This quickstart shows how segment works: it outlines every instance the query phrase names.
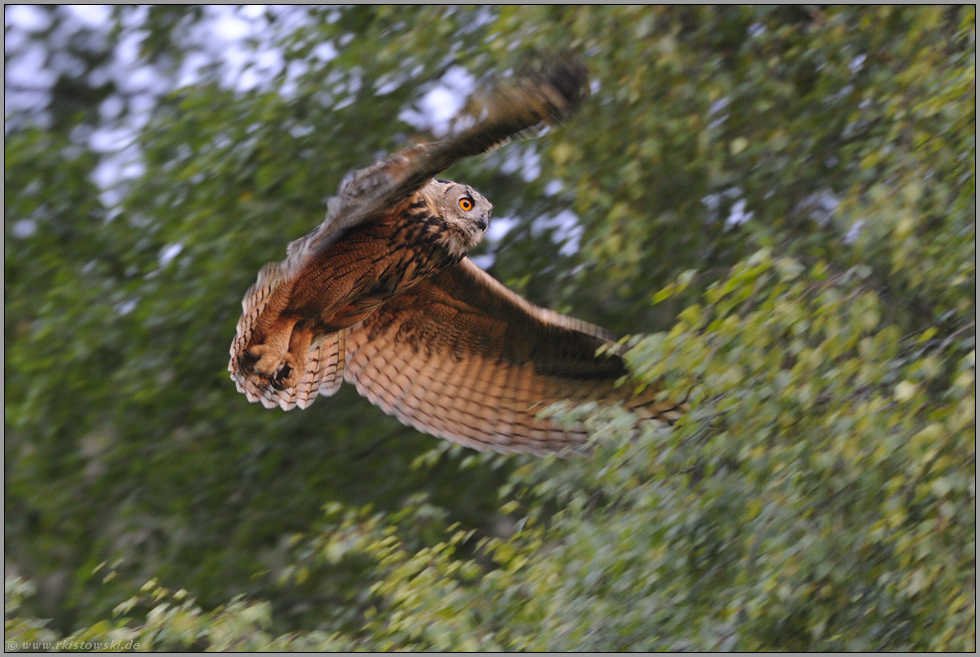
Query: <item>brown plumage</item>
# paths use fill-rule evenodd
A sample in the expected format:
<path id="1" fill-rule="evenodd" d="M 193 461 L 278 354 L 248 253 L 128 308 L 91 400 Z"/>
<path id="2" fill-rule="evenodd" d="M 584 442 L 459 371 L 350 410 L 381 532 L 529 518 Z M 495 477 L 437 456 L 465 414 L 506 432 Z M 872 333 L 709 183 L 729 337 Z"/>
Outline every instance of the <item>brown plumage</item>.
<path id="1" fill-rule="evenodd" d="M 345 379 L 373 403 L 416 429 L 478 449 L 542 454 L 581 445 L 587 437 L 580 426 L 566 431 L 553 421 L 534 417 L 543 407 L 560 400 L 622 402 L 646 415 L 671 421 L 680 415 L 674 403 L 653 401 L 653 391 L 632 399 L 629 386 L 615 387 L 626 371 L 622 358 L 612 352 L 597 356 L 598 348 L 612 345 L 613 336 L 606 330 L 530 304 L 478 268 L 465 254 L 484 237 L 492 205 L 470 186 L 431 179 L 457 160 L 487 151 L 513 135 L 564 115 L 580 100 L 587 78 L 584 67 L 575 60 L 548 61 L 542 71 L 527 73 L 511 84 L 497 87 L 482 108 L 481 121 L 446 141 L 417 145 L 350 176 L 329 203 L 327 219 L 311 233 L 289 245 L 287 260 L 266 265 L 243 300 L 243 311 L 231 349 L 230 373 L 239 390 L 267 407 L 306 408 L 318 394 L 333 395 Z"/>

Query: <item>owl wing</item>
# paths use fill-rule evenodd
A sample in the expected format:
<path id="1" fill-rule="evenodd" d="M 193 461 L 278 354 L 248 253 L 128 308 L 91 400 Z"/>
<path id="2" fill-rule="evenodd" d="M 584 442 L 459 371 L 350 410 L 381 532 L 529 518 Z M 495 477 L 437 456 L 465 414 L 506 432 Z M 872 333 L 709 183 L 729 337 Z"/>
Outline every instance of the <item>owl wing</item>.
<path id="1" fill-rule="evenodd" d="M 328 375 L 324 369 L 306 375 L 303 385 L 310 393 L 295 398 L 270 390 L 266 379 L 253 373 L 249 359 L 242 358 L 253 342 L 253 335 L 277 316 L 288 300 L 294 282 L 309 263 L 352 228 L 377 219 L 457 161 L 490 150 L 513 136 L 546 122 L 556 120 L 572 109 L 585 93 L 588 76 L 586 67 L 575 57 L 557 57 L 540 57 L 511 81 L 500 82 L 485 92 L 474 124 L 445 140 L 415 145 L 369 167 L 350 174 L 341 184 L 337 195 L 329 200 L 326 219 L 307 235 L 289 244 L 285 260 L 265 265 L 241 302 L 243 309 L 230 350 L 229 371 L 238 388 L 252 401 L 259 401 L 268 406 L 280 405 L 284 408 L 310 403 L 322 378 Z"/>
<path id="2" fill-rule="evenodd" d="M 329 200 L 327 218 L 315 230 L 289 245 L 287 260 L 282 263 L 283 275 L 294 274 L 353 227 L 376 219 L 425 185 L 428 181 L 460 160 L 489 151 L 513 137 L 545 122 L 557 120 L 574 108 L 585 94 L 588 75 L 585 65 L 575 58 L 543 57 L 510 82 L 502 81 L 485 91 L 474 124 L 445 140 L 413 145 L 367 168 L 350 173 L 341 184 L 338 195 Z"/>
<path id="3" fill-rule="evenodd" d="M 384 411 L 418 430 L 481 450 L 543 454 L 581 446 L 587 437 L 581 425 L 566 430 L 555 421 L 535 417 L 538 412 L 558 400 L 621 402 L 645 415 L 673 422 L 680 415 L 674 403 L 654 400 L 656 389 L 647 389 L 641 397 L 631 397 L 632 387 L 615 385 L 627 372 L 622 358 L 611 351 L 597 356 L 598 348 L 612 345 L 613 335 L 601 328 L 534 305 L 514 293 L 466 259 L 385 304 L 364 322 L 346 331 L 345 380 Z"/>

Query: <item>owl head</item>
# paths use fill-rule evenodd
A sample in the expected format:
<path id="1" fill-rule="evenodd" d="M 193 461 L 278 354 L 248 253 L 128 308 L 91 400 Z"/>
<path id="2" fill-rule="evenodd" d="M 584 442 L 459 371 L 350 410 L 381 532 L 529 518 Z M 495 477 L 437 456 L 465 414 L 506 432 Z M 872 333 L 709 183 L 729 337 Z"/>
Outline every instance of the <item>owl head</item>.
<path id="1" fill-rule="evenodd" d="M 434 180 L 422 190 L 423 194 L 450 231 L 447 237 L 451 237 L 450 251 L 461 257 L 482 240 L 489 225 L 492 204 L 483 196 L 470 186 L 448 181 Z"/>

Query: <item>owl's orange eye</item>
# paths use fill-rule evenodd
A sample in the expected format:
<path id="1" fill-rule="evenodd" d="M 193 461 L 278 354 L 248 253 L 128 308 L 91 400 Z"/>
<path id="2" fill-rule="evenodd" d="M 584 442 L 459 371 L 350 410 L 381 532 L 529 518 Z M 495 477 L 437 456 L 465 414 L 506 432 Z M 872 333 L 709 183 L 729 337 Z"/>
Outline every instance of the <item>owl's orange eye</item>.
<path id="1" fill-rule="evenodd" d="M 462 210 L 467 212 L 473 209 L 474 205 L 473 201 L 468 197 L 462 197 L 458 202 L 459 206 Z"/>

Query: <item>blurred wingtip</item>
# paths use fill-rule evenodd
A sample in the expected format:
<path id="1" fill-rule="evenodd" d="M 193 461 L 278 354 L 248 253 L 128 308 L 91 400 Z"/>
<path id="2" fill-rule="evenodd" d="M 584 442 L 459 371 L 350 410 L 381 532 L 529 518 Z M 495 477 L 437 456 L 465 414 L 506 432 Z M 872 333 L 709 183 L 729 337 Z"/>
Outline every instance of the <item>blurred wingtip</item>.
<path id="1" fill-rule="evenodd" d="M 460 127 L 469 127 L 463 119 L 468 116 L 476 120 L 475 131 L 487 125 L 498 125 L 502 129 L 494 132 L 506 134 L 494 146 L 499 146 L 513 138 L 532 136 L 545 126 L 559 123 L 570 115 L 589 93 L 589 71 L 583 60 L 571 52 L 546 52 L 530 50 L 522 54 L 511 75 L 492 76 L 481 84 L 459 121 Z"/>
<path id="2" fill-rule="evenodd" d="M 530 81 L 550 97 L 551 110 L 547 119 L 558 122 L 576 109 L 589 92 L 589 70 L 581 57 L 570 51 L 547 52 L 536 50 L 530 50 L 523 57 L 515 72 L 518 79 Z"/>

